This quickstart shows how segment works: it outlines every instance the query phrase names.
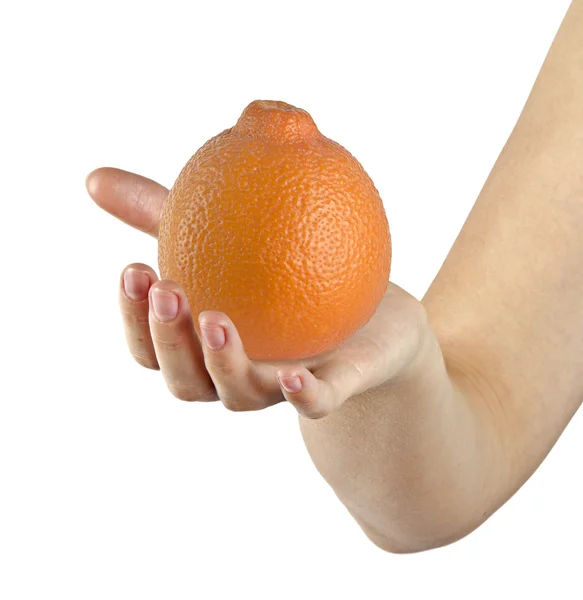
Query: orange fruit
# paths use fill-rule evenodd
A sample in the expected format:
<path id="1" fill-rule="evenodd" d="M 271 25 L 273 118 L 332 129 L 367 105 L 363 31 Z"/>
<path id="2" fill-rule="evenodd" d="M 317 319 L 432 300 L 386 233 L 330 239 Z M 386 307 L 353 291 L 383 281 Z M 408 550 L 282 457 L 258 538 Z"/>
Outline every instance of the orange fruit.
<path id="1" fill-rule="evenodd" d="M 211 139 L 192 156 L 176 180 L 163 211 L 159 235 L 159 266 L 162 277 L 175 281 L 184 287 L 199 335 L 198 314 L 205 309 L 225 312 L 236 325 L 249 358 L 281 360 L 304 358 L 333 349 L 367 323 L 376 310 L 387 287 L 391 260 L 391 239 L 382 201 L 373 183 L 358 161 L 344 148 L 321 134 L 308 112 L 280 101 L 254 101 L 244 110 L 236 125 Z"/>

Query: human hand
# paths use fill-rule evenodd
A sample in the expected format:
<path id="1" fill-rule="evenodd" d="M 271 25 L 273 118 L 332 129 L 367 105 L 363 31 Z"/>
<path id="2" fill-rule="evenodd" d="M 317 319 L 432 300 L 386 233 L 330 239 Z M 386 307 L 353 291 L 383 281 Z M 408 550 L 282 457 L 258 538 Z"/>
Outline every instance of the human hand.
<path id="1" fill-rule="evenodd" d="M 342 405 L 348 398 L 414 373 L 428 328 L 425 312 L 420 302 L 391 282 L 375 314 L 355 335 L 331 351 L 299 361 L 252 361 L 247 357 L 236 327 L 225 313 L 207 310 L 197 315 L 191 315 L 186 295 L 177 283 L 158 279 L 154 270 L 147 265 L 136 263 L 126 267 L 121 274 L 119 299 L 127 340 L 131 353 L 138 363 L 147 368 L 160 369 L 170 390 L 177 398 L 188 401 L 221 401 L 228 409 L 236 411 L 258 410 L 288 400 L 302 416 L 309 418 L 324 417 Z M 155 237 L 158 231 L 159 217 L 169 191 L 156 182 L 132 173 L 110 168 L 101 168 L 89 174 L 86 184 L 90 196 L 103 209 L 128 224 Z M 203 340 L 199 338 L 192 319 L 198 317 Z"/>

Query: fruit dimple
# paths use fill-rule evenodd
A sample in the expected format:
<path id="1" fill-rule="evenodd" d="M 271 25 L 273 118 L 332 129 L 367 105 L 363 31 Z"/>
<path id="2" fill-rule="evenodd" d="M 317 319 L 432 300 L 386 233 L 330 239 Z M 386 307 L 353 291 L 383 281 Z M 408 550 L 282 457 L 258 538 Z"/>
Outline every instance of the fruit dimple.
<path id="1" fill-rule="evenodd" d="M 248 355 L 254 359 L 299 359 L 332 349 L 362 327 L 376 310 L 388 283 L 391 254 L 390 234 L 382 202 L 371 180 L 356 159 L 345 148 L 321 135 L 307 112 L 281 102 L 257 101 L 248 106 L 236 125 L 208 141 L 188 162 L 172 188 L 161 218 L 159 242 L 159 265 L 162 276 L 179 282 L 184 288 L 194 317 L 202 310 L 219 310 L 228 314 L 237 327 Z M 308 135 L 300 128 L 290 137 L 290 126 L 281 115 L 288 115 L 306 124 Z"/>
<path id="2" fill-rule="evenodd" d="M 281 101 L 257 100 L 249 104 L 243 112 L 233 130 L 234 134 L 276 143 L 297 142 L 321 135 L 312 118 L 306 111 Z"/>

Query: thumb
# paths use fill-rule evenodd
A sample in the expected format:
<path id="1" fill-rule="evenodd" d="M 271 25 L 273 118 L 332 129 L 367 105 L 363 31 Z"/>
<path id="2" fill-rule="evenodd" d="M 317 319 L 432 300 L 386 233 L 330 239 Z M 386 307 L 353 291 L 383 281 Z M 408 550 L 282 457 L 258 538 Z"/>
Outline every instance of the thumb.
<path id="1" fill-rule="evenodd" d="M 154 181 L 133 173 L 113 168 L 104 167 L 93 171 L 86 177 L 86 187 L 90 196 L 99 207 L 127 224 L 153 236 L 157 237 L 161 210 L 169 193 L 168 189 Z"/>
<path id="2" fill-rule="evenodd" d="M 311 419 L 318 419 L 326 416 L 337 409 L 349 398 L 365 390 L 367 386 L 362 385 L 363 375 L 358 366 L 351 361 L 332 361 L 313 372 L 302 366 L 290 367 L 291 366 L 281 367 L 277 372 L 277 376 L 283 395 L 288 402 L 293 405 L 301 416 Z"/>

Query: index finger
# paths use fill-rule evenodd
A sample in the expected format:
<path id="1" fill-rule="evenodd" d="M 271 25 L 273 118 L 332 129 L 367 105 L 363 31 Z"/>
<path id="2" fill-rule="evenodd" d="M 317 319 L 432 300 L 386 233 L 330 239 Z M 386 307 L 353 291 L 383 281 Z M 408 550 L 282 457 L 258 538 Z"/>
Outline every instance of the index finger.
<path id="1" fill-rule="evenodd" d="M 130 172 L 108 167 L 103 167 L 93 171 L 86 177 L 86 187 L 89 194 L 96 204 L 109 213 L 133 227 L 157 238 L 161 210 L 167 198 L 169 190 L 155 181 Z"/>

